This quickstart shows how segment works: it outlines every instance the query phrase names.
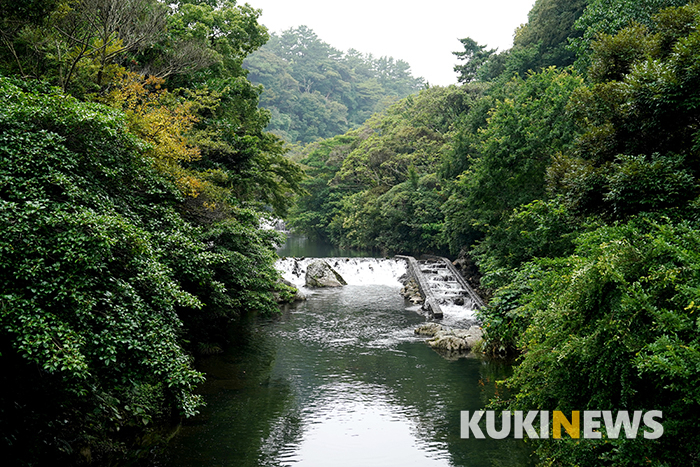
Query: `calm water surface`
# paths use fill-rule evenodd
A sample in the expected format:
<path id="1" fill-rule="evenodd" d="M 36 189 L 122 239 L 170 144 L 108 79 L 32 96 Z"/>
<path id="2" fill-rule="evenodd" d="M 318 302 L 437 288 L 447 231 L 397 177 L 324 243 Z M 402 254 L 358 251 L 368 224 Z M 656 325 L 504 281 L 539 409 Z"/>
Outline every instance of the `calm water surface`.
<path id="1" fill-rule="evenodd" d="M 174 439 L 163 461 L 173 466 L 375 466 L 530 466 L 529 449 L 522 441 L 460 439 L 460 411 L 481 409 L 496 389 L 494 381 L 504 378 L 511 371 L 507 365 L 491 363 L 475 358 L 445 359 L 429 348 L 422 338 L 415 337 L 412 330 L 427 319 L 399 295 L 400 285 L 350 285 L 339 289 L 317 290 L 302 304 L 286 309 L 278 318 L 251 321 L 234 336 L 237 344 L 224 355 L 207 358 L 199 367 L 209 375 L 201 390 L 208 404 L 200 416 L 186 422 Z M 325 253 L 317 246 L 315 257 Z M 280 256 L 291 255 L 282 250 Z"/>

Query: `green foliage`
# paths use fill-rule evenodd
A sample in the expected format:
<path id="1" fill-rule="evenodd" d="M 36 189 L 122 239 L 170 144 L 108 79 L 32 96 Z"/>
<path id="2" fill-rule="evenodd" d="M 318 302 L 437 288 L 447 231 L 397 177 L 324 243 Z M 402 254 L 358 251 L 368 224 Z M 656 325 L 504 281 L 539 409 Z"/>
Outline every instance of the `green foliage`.
<path id="1" fill-rule="evenodd" d="M 279 234 L 260 230 L 261 218 L 283 215 L 301 192 L 302 169 L 285 157 L 282 141 L 265 130 L 270 113 L 257 107 L 261 89 L 244 79 L 243 58 L 268 40 L 265 28 L 256 22 L 261 12 L 232 1 L 186 1 L 170 5 L 154 0 L 81 0 L 77 1 L 0 2 L 0 72 L 18 79 L 0 78 L 0 276 L 0 360 L 5 390 L 0 398 L 1 443 L 10 463 L 126 463 L 157 436 L 158 427 L 175 417 L 195 415 L 202 400 L 194 391 L 204 375 L 194 370 L 191 352 L 223 347 L 228 337 L 225 329 L 242 315 L 278 311 L 273 292 L 285 292 L 274 266 Z M 112 107 L 79 101 L 74 97 L 106 103 Z"/>
<path id="2" fill-rule="evenodd" d="M 228 79 L 211 80 L 201 92 L 209 93 L 217 99 L 215 105 L 201 107 L 199 120 L 190 136 L 191 143 L 199 148 L 202 155 L 200 159 L 190 162 L 187 166 L 209 176 L 211 181 L 231 192 L 227 202 L 261 210 L 272 211 L 277 217 L 284 217 L 298 194 L 304 193 L 300 184 L 303 178 L 303 173 L 300 167 L 284 155 L 287 151 L 279 137 L 264 131 L 269 119 L 269 114 L 256 106 L 261 89 L 241 77 Z M 205 196 L 194 204 L 214 202 Z"/>
<path id="3" fill-rule="evenodd" d="M 194 386 L 202 380 L 182 346 L 182 324 L 177 313 L 178 308 L 200 309 L 204 303 L 181 287 L 168 264 L 166 244 L 181 244 L 177 237 L 192 234 L 173 210 L 174 191 L 139 157 L 140 143 L 124 131 L 124 123 L 118 113 L 97 105 L 82 104 L 60 93 L 42 94 L 24 90 L 7 79 L 2 79 L 2 129 L 0 183 L 0 242 L 3 296 L 0 300 L 3 341 L 9 344 L 4 350 L 2 361 L 22 361 L 16 377 L 39 370 L 65 403 L 63 416 L 75 423 L 55 429 L 43 429 L 38 446 L 46 442 L 47 456 L 58 442 L 69 443 L 73 449 L 96 437 L 102 442 L 122 427 L 142 426 L 163 410 L 174 406 L 187 416 L 195 413 L 201 402 L 193 393 Z M 24 399 L 22 393 L 5 392 L 2 406 L 8 413 L 5 443 L 17 433 L 14 403 Z M 156 392 L 155 405 L 129 403 L 145 391 Z M 95 414 L 91 427 L 74 418 L 87 409 Z M 188 249 L 188 255 L 199 256 L 205 252 L 202 244 Z"/>
<path id="4" fill-rule="evenodd" d="M 161 77 L 172 77 L 173 86 L 191 87 L 193 83 L 200 83 L 213 78 L 228 79 L 245 75 L 241 62 L 250 54 L 265 44 L 269 38 L 265 27 L 257 23 L 261 12 L 244 3 L 239 6 L 235 0 L 206 1 L 198 0 L 186 0 L 172 5 L 166 33 L 156 48 L 140 50 L 132 65 L 138 67 L 133 70 L 145 74 L 155 74 Z"/>
<path id="5" fill-rule="evenodd" d="M 632 26 L 621 31 L 615 36 L 603 36 L 593 46 L 589 75 L 592 85 L 578 89 L 572 100 L 574 110 L 584 131 L 574 151 L 551 168 L 549 182 L 552 191 L 564 195 L 572 207 L 580 212 L 594 212 L 620 219 L 644 211 L 660 211 L 675 217 L 688 214 L 679 209 L 698 196 L 697 175 L 697 145 L 698 135 L 695 125 L 696 88 L 688 85 L 696 80 L 693 66 L 696 46 L 700 38 L 692 25 L 697 24 L 700 14 L 696 5 L 667 10 L 654 17 L 653 32 L 646 28 Z"/>
<path id="6" fill-rule="evenodd" d="M 693 414 L 698 413 L 697 374 L 698 319 L 694 315 L 698 289 L 698 212 L 697 131 L 694 123 L 695 76 L 698 6 L 692 5 L 662 11 L 652 10 L 645 25 L 633 24 L 614 35 L 598 35 L 590 51 L 589 84 L 574 89 L 569 108 L 579 129 L 575 143 L 562 148 L 546 167 L 546 190 L 542 195 L 550 199 L 517 208 L 507 221 L 491 229 L 476 249 L 485 275 L 482 284 L 497 288 L 488 308 L 482 312 L 491 351 L 498 354 L 518 346 L 523 356 L 509 384 L 515 391 L 515 399 L 501 402 L 512 409 L 575 410 L 663 410 L 665 435 L 658 441 L 622 440 L 537 442 L 540 460 L 547 465 L 682 465 L 698 459 L 697 430 Z"/>
<path id="7" fill-rule="evenodd" d="M 454 71 L 459 73 L 458 82 L 463 83 L 468 83 L 473 81 L 477 78 L 477 74 L 479 70 L 496 51 L 495 49 L 485 50 L 486 46 L 478 45 L 477 42 L 470 38 L 464 38 L 459 40 L 463 45 L 465 50 L 462 52 L 452 52 L 458 59 L 466 63 L 459 65 L 455 65 Z"/>
<path id="8" fill-rule="evenodd" d="M 647 28 L 641 25 L 636 24 L 624 29 L 614 36 L 603 35 L 595 42 L 591 64 L 588 70 L 589 78 L 596 83 L 604 83 L 608 81 L 621 81 L 629 73 L 634 62 L 645 58 L 645 53 L 648 48 L 644 39 L 647 35 Z"/>
<path id="9" fill-rule="evenodd" d="M 306 173 L 310 176 L 302 183 L 308 195 L 300 197 L 292 210 L 289 222 L 292 227 L 313 238 L 320 238 L 327 239 L 330 234 L 328 228 L 332 221 L 343 197 L 350 192 L 350 188 L 336 184 L 331 185 L 330 183 L 342 166 L 343 161 L 370 133 L 369 129 L 351 131 L 345 134 L 306 146 L 302 161 L 306 166 Z"/>
<path id="10" fill-rule="evenodd" d="M 569 41 L 580 36 L 580 31 L 574 30 L 574 25 L 580 17 L 589 0 L 537 0 L 528 16 L 528 22 L 517 30 L 514 39 L 514 50 L 523 49 L 530 49 L 535 53 L 520 64 L 520 74 L 532 70 L 537 71 L 550 66 L 565 67 L 571 65 L 575 58 L 573 53 L 568 50 Z"/>
<path id="11" fill-rule="evenodd" d="M 433 87 L 402 100 L 381 114 L 375 116 L 359 129 L 338 137 L 308 146 L 306 155 L 301 162 L 309 166 L 308 172 L 311 177 L 305 186 L 311 195 L 302 198 L 292 216 L 291 225 L 305 233 L 327 238 L 336 243 L 347 246 L 376 248 L 392 252 L 445 251 L 444 216 L 440 208 L 445 199 L 444 188 L 436 173 L 443 159 L 450 150 L 455 120 L 477 101 L 483 89 L 480 85 L 460 89 L 453 86 L 446 88 Z"/>
<path id="12" fill-rule="evenodd" d="M 149 146 L 126 131 L 126 119 L 120 112 L 98 104 L 82 103 L 46 85 L 0 79 L 2 113 L 0 117 L 0 285 L 0 326 L 3 370 L 27 384 L 9 384 L 1 401 L 3 444 L 14 446 L 11 455 L 19 459 L 75 458 L 79 451 L 104 460 L 122 455 L 127 447 L 138 442 L 145 426 L 178 413 L 191 417 L 202 402 L 193 390 L 203 376 L 193 369 L 189 345 L 222 338 L 225 325 L 240 314 L 276 311 L 272 294 L 278 274 L 274 268 L 277 233 L 259 231 L 260 214 L 231 206 L 225 218 L 210 218 L 203 229 L 186 222 L 179 212 L 182 195 L 151 157 L 146 157 Z M 42 403 L 47 396 L 61 402 L 54 406 Z"/>
<path id="13" fill-rule="evenodd" d="M 465 47 L 465 52 L 452 52 L 462 59 L 468 59 L 467 63 L 455 66 L 455 71 L 460 73 L 459 82 L 479 81 L 484 82 L 497 82 L 499 87 L 516 75 L 523 76 L 529 73 L 536 73 L 553 66 L 563 68 L 572 65 L 576 57 L 568 46 L 569 42 L 581 35 L 580 31 L 575 30 L 574 25 L 584 10 L 588 0 L 537 0 L 528 16 L 528 22 L 520 26 L 514 33 L 514 44 L 512 48 L 498 53 L 493 50 L 486 51 L 470 39 L 461 39 Z"/>
<path id="14" fill-rule="evenodd" d="M 486 282 L 497 287 L 507 285 L 521 262 L 533 257 L 566 255 L 557 243 L 586 224 L 585 217 L 593 215 L 602 220 L 627 219 L 640 213 L 652 213 L 656 216 L 664 215 L 677 220 L 695 216 L 695 201 L 698 195 L 698 177 L 695 160 L 693 117 L 675 97 L 682 92 L 684 102 L 694 100 L 693 89 L 680 88 L 680 78 L 673 75 L 689 73 L 688 56 L 673 52 L 692 44 L 695 34 L 692 24 L 696 21 L 698 7 L 689 7 L 668 10 L 654 17 L 657 24 L 655 34 L 640 26 L 631 26 L 615 36 L 604 36 L 593 46 L 592 63 L 589 76 L 594 82 L 589 86 L 578 86 L 570 91 L 574 120 L 583 130 L 574 142 L 559 147 L 562 152 L 540 167 L 546 170 L 546 192 L 535 192 L 533 197 L 554 196 L 557 202 L 539 205 L 557 207 L 554 211 L 541 211 L 536 218 L 537 231 L 545 235 L 538 248 L 532 242 L 532 227 L 521 226 L 519 214 L 512 216 L 508 210 L 499 211 L 509 217 L 507 222 L 494 221 L 495 217 L 485 218 L 486 235 L 475 251 L 479 254 Z M 465 193 L 454 201 L 465 213 L 471 196 L 485 185 L 478 179 L 473 181 L 475 188 L 467 185 L 466 177 L 463 184 L 457 183 L 457 194 Z M 493 197 L 485 196 L 480 204 L 472 203 L 471 214 L 494 203 Z M 538 203 L 525 208 L 517 208 L 516 213 L 529 213 Z M 491 120 L 485 134 L 496 128 Z M 507 122 L 502 128 L 514 128 L 518 126 Z M 557 147 L 557 143 L 547 142 L 544 147 Z M 501 138 L 499 148 L 510 141 Z M 526 148 L 526 154 L 534 154 L 533 148 Z M 494 180 L 509 180 L 500 176 Z M 533 187 L 542 187 L 541 181 Z M 541 248 L 546 244 L 554 248 Z M 516 200 L 515 205 L 524 203 Z"/>
<path id="15" fill-rule="evenodd" d="M 542 465 L 696 465 L 700 452 L 695 414 L 700 413 L 698 331 L 700 207 L 698 108 L 698 74 L 700 6 L 673 1 L 613 1 L 569 2 L 537 0 L 527 25 L 517 30 L 514 49 L 496 55 L 465 39 L 465 80 L 473 81 L 459 89 L 429 89 L 398 103 L 357 130 L 308 146 L 302 154 L 310 178 L 304 182 L 309 192 L 294 209 L 292 224 L 302 231 L 348 246 L 373 247 L 395 252 L 459 251 L 467 249 L 480 268 L 481 286 L 493 295 L 480 317 L 487 332 L 486 351 L 498 356 L 520 351 L 522 359 L 509 383 L 514 398 L 493 403 L 510 410 L 663 410 L 665 435 L 658 441 L 616 439 L 543 441 L 536 444 Z M 571 63 L 575 51 L 580 72 L 546 66 Z"/>
<path id="16" fill-rule="evenodd" d="M 351 153 L 346 157 L 340 170 L 333 182 L 357 186 L 385 186 L 390 187 L 407 179 L 409 168 L 412 167 L 420 173 L 432 172 L 447 148 L 454 119 L 470 102 L 469 91 L 462 91 L 454 87 L 441 88 L 434 87 L 423 91 L 416 96 L 410 96 L 366 122 L 365 127 L 372 131 L 367 138 Z"/>
<path id="17" fill-rule="evenodd" d="M 25 77 L 39 78 L 59 86 L 78 97 L 103 92 L 125 68 L 136 73 L 170 78 L 175 86 L 187 86 L 214 77 L 225 78 L 243 75 L 242 62 L 245 56 L 265 43 L 268 38 L 265 28 L 256 22 L 261 11 L 228 0 L 218 2 L 186 1 L 168 5 L 156 0 L 135 0 L 127 2 L 116 0 L 80 0 L 75 2 L 53 1 L 28 3 L 25 8 L 16 8 L 2 3 L 2 47 L 0 55 L 0 69 L 7 75 L 15 74 Z"/>
<path id="18" fill-rule="evenodd" d="M 545 201 L 538 200 L 516 208 L 508 219 L 498 228 L 491 230 L 486 238 L 474 246 L 472 253 L 479 261 L 480 270 L 483 275 L 480 282 L 481 286 L 494 292 L 487 309 L 479 313 L 488 333 L 486 351 L 496 355 L 507 355 L 517 352 L 517 341 L 531 322 L 531 307 L 522 306 L 528 303 L 533 278 L 538 277 L 561 258 L 573 252 L 576 237 L 587 230 L 591 230 L 598 226 L 593 222 L 584 223 L 571 213 L 561 199 Z M 531 262 L 536 258 L 543 258 L 538 262 Z"/>
<path id="19" fill-rule="evenodd" d="M 370 55 L 365 56 L 354 50 L 344 53 L 335 49 L 318 38 L 314 32 L 304 25 L 273 36 L 263 48 L 246 59 L 244 66 L 250 70 L 249 79 L 264 86 L 266 90 L 261 97 L 261 106 L 269 110 L 272 114 L 269 130 L 290 142 L 308 143 L 341 134 L 364 123 L 372 114 L 384 109 L 391 103 L 423 88 L 423 80 L 410 76 L 410 67 L 406 62 L 386 57 L 376 59 Z"/>
<path id="20" fill-rule="evenodd" d="M 331 238 L 340 238 L 342 245 L 359 248 L 369 245 L 382 251 L 414 253 L 425 252 L 438 252 L 444 249 L 442 242 L 443 218 L 440 207 L 444 199 L 436 174 L 429 174 L 419 178 L 414 170 L 413 177 L 407 181 L 395 185 L 385 193 L 380 194 L 382 190 L 367 190 L 343 198 L 339 211 L 329 227 L 331 232 Z"/>
<path id="21" fill-rule="evenodd" d="M 553 262 L 538 261 L 528 281 L 532 291 L 512 313 L 528 317 L 528 326 L 518 342 L 527 351 L 509 384 L 518 391 L 512 406 L 520 409 L 601 410 L 662 410 L 664 415 L 664 435 L 659 441 L 640 443 L 635 440 L 625 440 L 578 443 L 538 443 L 540 455 L 549 462 L 586 463 L 600 465 L 646 465 L 650 463 L 676 465 L 697 457 L 700 448 L 697 444 L 698 428 L 690 415 L 700 409 L 698 386 L 698 320 L 694 313 L 700 283 L 698 247 L 699 231 L 687 224 L 656 223 L 637 218 L 626 224 L 602 228 L 578 237 L 576 255 Z"/>
<path id="22" fill-rule="evenodd" d="M 22 76 L 40 78 L 62 87 L 76 95 L 84 95 L 98 91 L 112 81 L 129 55 L 157 43 L 165 26 L 168 10 L 165 5 L 154 0 L 137 0 L 129 2 L 118 2 L 114 0 L 81 0 L 74 2 L 47 2 L 28 8 L 31 12 L 43 11 L 45 15 L 42 19 L 32 15 L 27 18 L 20 16 L 8 16 L 3 36 L 5 48 L 11 53 L 4 56 L 0 66 L 7 73 L 15 73 Z"/>
<path id="23" fill-rule="evenodd" d="M 617 169 L 608 179 L 608 190 L 603 199 L 609 204 L 614 217 L 623 218 L 639 212 L 661 212 L 685 205 L 695 198 L 700 188 L 696 177 L 686 163 L 685 158 L 671 154 L 666 157 L 662 157 L 657 152 L 650 157 L 638 156 L 619 156 L 617 163 Z"/>
<path id="24" fill-rule="evenodd" d="M 486 239 L 476 245 L 474 250 L 483 260 L 481 264 L 482 271 L 489 275 L 500 270 L 514 270 L 523 263 L 537 257 L 553 257 L 564 256 L 573 249 L 572 239 L 577 235 L 578 222 L 558 198 L 547 201 L 537 200 L 514 209 L 512 214 L 500 228 L 490 230 Z M 500 285 L 496 282 L 487 286 L 494 288 Z"/>
<path id="25" fill-rule="evenodd" d="M 462 156 L 467 162 L 465 171 L 459 175 L 454 185 L 451 198 L 444 208 L 449 226 L 459 226 L 451 235 L 453 251 L 458 251 L 464 238 L 478 239 L 478 232 L 494 234 L 485 240 L 484 250 L 489 250 L 501 235 L 499 229 L 505 228 L 506 221 L 516 207 L 541 198 L 545 195 L 544 182 L 546 170 L 556 152 L 563 150 L 572 145 L 576 134 L 575 124 L 567 117 L 566 110 L 569 96 L 581 83 L 581 79 L 567 72 L 552 68 L 524 79 L 512 79 L 504 91 L 502 100 L 498 100 L 488 119 L 488 125 L 471 138 L 471 144 L 459 148 L 468 152 Z"/>
<path id="26" fill-rule="evenodd" d="M 479 315 L 487 332 L 486 351 L 498 356 L 520 351 L 522 358 L 510 382 L 514 398 L 493 404 L 517 410 L 663 410 L 665 435 L 658 441 L 616 439 L 543 441 L 537 444 L 542 465 L 696 465 L 700 452 L 695 414 L 700 413 L 698 331 L 700 207 L 698 108 L 698 72 L 700 7 L 695 3 L 663 1 L 616 1 L 566 2 L 537 0 L 527 25 L 517 30 L 514 49 L 494 55 L 465 40 L 464 57 L 471 57 L 462 89 L 429 90 L 401 101 L 357 130 L 310 146 L 301 154 L 310 177 L 305 183 L 309 193 L 294 210 L 293 226 L 343 245 L 422 253 L 450 248 L 454 252 L 467 249 L 482 272 L 481 284 L 493 297 Z M 572 63 L 574 51 L 580 72 L 546 66 Z M 565 47 L 572 38 L 575 49 Z"/>
<path id="27" fill-rule="evenodd" d="M 686 5 L 688 0 L 590 0 L 580 18 L 576 21 L 575 28 L 581 32 L 581 36 L 572 39 L 570 48 L 577 54 L 576 68 L 583 73 L 590 65 L 589 54 L 593 43 L 599 39 L 602 34 L 613 35 L 622 29 L 635 24 L 648 27 L 652 25 L 652 19 L 654 15 L 665 8 Z"/>

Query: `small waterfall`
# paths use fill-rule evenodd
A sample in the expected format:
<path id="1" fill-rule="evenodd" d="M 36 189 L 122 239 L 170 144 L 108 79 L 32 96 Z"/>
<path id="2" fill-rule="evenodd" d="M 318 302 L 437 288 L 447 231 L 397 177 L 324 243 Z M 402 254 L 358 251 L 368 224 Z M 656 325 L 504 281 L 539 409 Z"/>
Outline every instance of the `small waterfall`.
<path id="1" fill-rule="evenodd" d="M 308 265 L 316 259 L 321 259 L 325 261 L 342 276 L 349 285 L 382 285 L 401 286 L 400 278 L 407 272 L 406 261 L 399 259 L 371 258 L 296 258 L 289 257 L 279 259 L 276 263 L 276 268 L 281 271 L 284 278 L 298 287 L 303 287 L 305 283 L 305 276 Z"/>
<path id="2" fill-rule="evenodd" d="M 277 260 L 276 267 L 285 279 L 306 293 L 312 290 L 305 287 L 305 276 L 309 264 L 318 259 L 324 260 L 345 279 L 349 286 L 373 285 L 401 286 L 404 279 L 410 275 L 407 257 L 391 258 L 372 258 L 366 257 L 354 258 L 342 257 L 320 258 L 304 258 L 287 257 Z M 417 272 L 421 274 L 430 290 L 432 298 L 441 307 L 443 322 L 451 326 L 457 326 L 474 321 L 474 311 L 480 306 L 455 276 L 456 271 L 450 269 L 443 260 L 422 260 L 417 263 L 419 267 Z"/>

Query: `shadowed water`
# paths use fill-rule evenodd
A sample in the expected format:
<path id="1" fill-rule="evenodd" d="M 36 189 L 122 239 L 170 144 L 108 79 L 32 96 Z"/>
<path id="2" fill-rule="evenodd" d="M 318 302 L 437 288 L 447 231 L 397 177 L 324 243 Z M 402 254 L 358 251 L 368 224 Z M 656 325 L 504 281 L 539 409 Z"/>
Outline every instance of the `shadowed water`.
<path id="1" fill-rule="evenodd" d="M 208 404 L 201 415 L 185 423 L 163 459 L 168 465 L 187 466 L 529 466 L 529 451 L 522 441 L 460 439 L 460 410 L 478 410 L 497 389 L 494 382 L 508 375 L 509 367 L 472 358 L 448 361 L 429 348 L 422 338 L 415 337 L 412 329 L 427 320 L 399 296 L 400 283 L 369 283 L 334 289 L 315 290 L 305 303 L 286 309 L 278 318 L 249 322 L 235 337 L 236 346 L 223 355 L 207 358 L 200 367 L 210 376 L 202 389 Z"/>

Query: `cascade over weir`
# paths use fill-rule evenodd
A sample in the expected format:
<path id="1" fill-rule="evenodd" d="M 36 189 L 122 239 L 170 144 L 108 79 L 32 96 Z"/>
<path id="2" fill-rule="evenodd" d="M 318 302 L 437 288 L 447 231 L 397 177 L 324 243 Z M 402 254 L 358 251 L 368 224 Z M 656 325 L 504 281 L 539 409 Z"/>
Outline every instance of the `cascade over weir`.
<path id="1" fill-rule="evenodd" d="M 430 256 L 425 259 L 417 260 L 411 256 L 399 256 L 395 257 L 406 260 L 408 264 L 408 271 L 411 278 L 415 280 L 419 287 L 420 293 L 424 300 L 423 309 L 427 311 L 435 318 L 443 318 L 443 307 L 452 305 L 457 306 L 467 306 L 474 310 L 485 306 L 483 301 L 461 275 L 447 258 L 434 256 Z"/>
<path id="2" fill-rule="evenodd" d="M 393 259 L 375 258 L 322 258 L 344 278 L 350 285 L 377 284 L 395 284 L 407 276 L 415 281 L 418 286 L 423 302 L 422 308 L 434 318 L 443 319 L 444 310 L 465 309 L 475 310 L 484 307 L 483 301 L 469 285 L 447 258 L 432 256 L 426 256 L 419 260 L 411 256 L 396 255 Z M 283 274 L 284 278 L 298 287 L 304 287 L 304 277 L 308 264 L 316 258 L 296 258 L 289 257 L 278 260 L 277 267 Z"/>

